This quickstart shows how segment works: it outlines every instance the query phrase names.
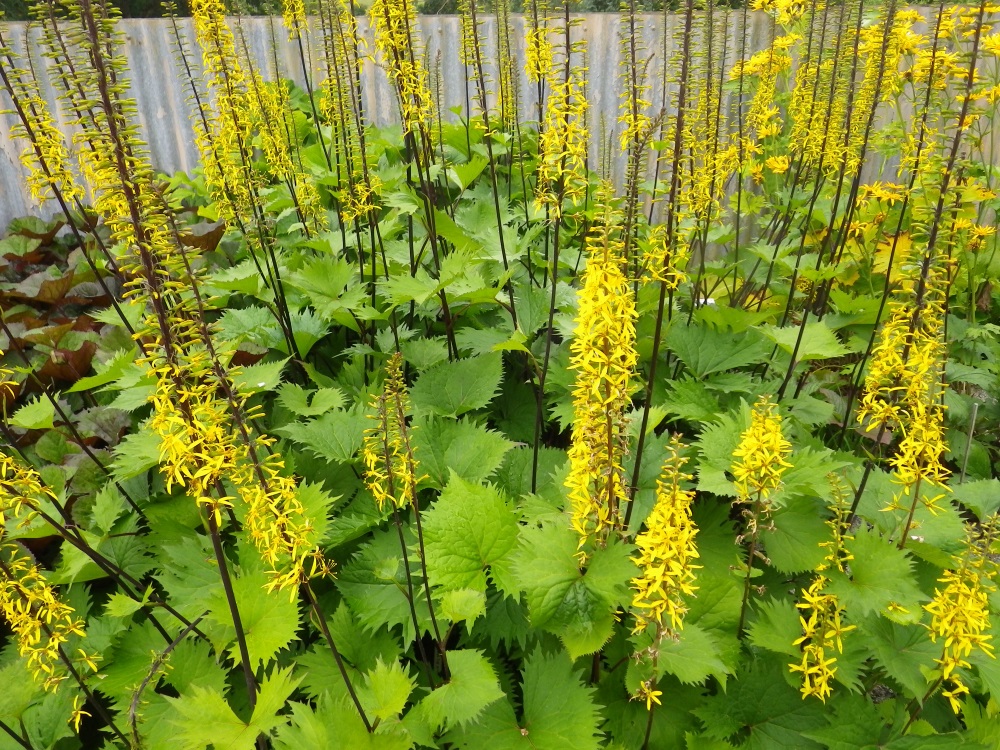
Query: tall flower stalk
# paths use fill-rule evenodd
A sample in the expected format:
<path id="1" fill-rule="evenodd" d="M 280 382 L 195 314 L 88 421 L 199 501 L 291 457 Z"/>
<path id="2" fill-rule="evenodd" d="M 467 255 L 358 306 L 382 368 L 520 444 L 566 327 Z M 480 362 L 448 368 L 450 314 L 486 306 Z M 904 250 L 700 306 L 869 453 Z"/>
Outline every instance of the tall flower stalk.
<path id="1" fill-rule="evenodd" d="M 743 594 L 738 627 L 738 636 L 743 637 L 745 619 L 751 593 L 751 583 L 754 563 L 757 558 L 767 561 L 761 549 L 760 531 L 769 527 L 774 507 L 771 496 L 780 488 L 783 474 L 791 465 L 787 460 L 791 453 L 791 446 L 782 433 L 782 418 L 770 397 L 761 397 L 751 410 L 751 425 L 742 433 L 738 447 L 734 452 L 732 468 L 737 494 L 736 505 L 743 506 L 741 511 L 745 521 L 744 531 L 737 541 L 747 544 L 747 555 Z"/>
<path id="2" fill-rule="evenodd" d="M 623 512 L 629 496 L 623 460 L 628 451 L 627 412 L 631 404 L 632 376 L 638 357 L 635 347 L 636 308 L 631 286 L 625 271 L 619 214 L 612 204 L 609 191 L 605 187 L 600 204 L 600 220 L 592 229 L 586 243 L 588 261 L 579 295 L 579 309 L 571 351 L 570 368 L 575 372 L 573 435 L 569 451 L 570 471 L 566 480 L 572 513 L 572 526 L 578 535 L 582 558 L 586 558 L 588 544 L 604 545 L 612 533 L 623 528 Z"/>

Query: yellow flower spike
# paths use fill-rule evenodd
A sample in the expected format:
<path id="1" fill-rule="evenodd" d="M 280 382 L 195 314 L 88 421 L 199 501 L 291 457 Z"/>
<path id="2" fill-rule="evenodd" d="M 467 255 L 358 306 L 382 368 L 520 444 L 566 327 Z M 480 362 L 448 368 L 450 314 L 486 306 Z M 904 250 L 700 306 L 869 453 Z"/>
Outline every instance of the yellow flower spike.
<path id="1" fill-rule="evenodd" d="M 292 601 L 297 597 L 300 585 L 320 574 L 332 573 L 332 568 L 314 544 L 314 529 L 300 500 L 298 487 L 294 479 L 283 475 L 284 463 L 278 454 L 270 454 L 257 469 L 249 463 L 242 465 L 231 477 L 247 507 L 244 527 L 268 568 L 269 581 L 266 587 L 269 592 L 287 591 Z M 266 475 L 266 483 L 260 480 L 260 474 Z"/>
<path id="2" fill-rule="evenodd" d="M 638 356 L 635 347 L 635 321 L 637 316 L 632 287 L 623 271 L 619 216 L 609 202 L 610 189 L 604 188 L 599 195 L 598 219 L 586 241 L 588 260 L 579 294 L 579 308 L 572 343 L 570 369 L 575 372 L 573 433 L 569 453 L 570 469 L 566 481 L 572 514 L 572 526 L 578 535 L 580 549 L 590 541 L 603 545 L 612 529 L 621 526 L 621 510 L 628 497 L 623 461 L 628 449 L 627 419 L 626 412 L 630 405 L 631 379 Z"/>
<path id="3" fill-rule="evenodd" d="M 752 409 L 750 426 L 742 435 L 739 444 L 733 455 L 736 460 L 732 467 L 738 494 L 742 501 L 746 502 L 756 497 L 763 502 L 780 487 L 782 475 L 792 465 L 785 460 L 791 455 L 791 445 L 782 434 L 782 417 L 776 411 L 776 405 L 767 397 L 761 397 Z"/>
<path id="4" fill-rule="evenodd" d="M 698 530 L 692 521 L 690 508 L 695 492 L 680 489 L 680 483 L 693 477 L 683 472 L 684 461 L 678 454 L 683 447 L 676 435 L 670 445 L 657 486 L 655 506 L 646 521 L 646 530 L 637 536 L 635 542 L 640 554 L 632 558 L 643 574 L 631 580 L 635 592 L 632 603 L 636 618 L 634 633 L 642 632 L 651 624 L 655 624 L 658 632 L 675 633 L 683 628 L 683 619 L 687 609 L 684 603 L 684 597 L 693 595 L 697 588 L 693 583 L 695 576 L 694 570 L 701 567 L 691 563 L 699 557 L 694 540 Z"/>
<path id="5" fill-rule="evenodd" d="M 996 591 L 995 578 L 998 566 L 992 555 L 998 535 L 998 522 L 995 514 L 983 524 L 978 533 L 970 529 L 967 533 L 965 549 L 961 557 L 955 557 L 956 567 L 945 572 L 938 582 L 944 585 L 935 589 L 933 600 L 923 608 L 932 615 L 928 629 L 933 642 L 943 641 L 942 655 L 936 661 L 940 668 L 942 679 L 951 683 L 951 688 L 943 693 L 956 713 L 962 709 L 957 696 L 969 693 L 956 670 L 971 668 L 967 659 L 975 649 L 995 659 L 990 628 L 990 614 L 989 595 Z"/>
<path id="6" fill-rule="evenodd" d="M 366 431 L 362 451 L 362 458 L 366 468 L 365 483 L 372 494 L 380 511 L 388 501 L 400 510 L 416 501 L 417 465 L 410 442 L 406 418 L 409 411 L 409 398 L 403 377 L 403 357 L 397 352 L 389 360 L 386 367 L 386 376 L 382 392 L 373 399 L 375 414 L 369 415 L 377 424 Z"/>
<path id="7" fill-rule="evenodd" d="M 40 680 L 45 691 L 54 691 L 66 677 L 62 648 L 72 636 L 84 636 L 83 624 L 72 607 L 60 600 L 35 563 L 18 543 L 4 542 L 0 532 L 0 613 L 12 632 L 20 655 L 27 659 L 28 666 L 34 678 Z M 90 656 L 85 660 L 88 665 L 95 664 L 96 657 Z"/>
<path id="8" fill-rule="evenodd" d="M 802 602 L 796 604 L 797 608 L 806 612 L 808 616 L 799 618 L 803 635 L 792 644 L 803 648 L 801 662 L 787 665 L 792 673 L 801 673 L 803 681 L 800 691 L 803 699 L 814 695 L 824 702 L 832 692 L 831 681 L 836 677 L 836 654 L 843 653 L 843 635 L 857 627 L 852 625 L 844 625 L 842 621 L 844 610 L 835 596 L 824 592 L 828 579 L 823 576 L 817 576 L 809 587 L 802 592 Z"/>
<path id="9" fill-rule="evenodd" d="M 381 55 L 388 79 L 395 89 L 401 110 L 403 127 L 406 132 L 418 131 L 430 123 L 433 108 L 427 70 L 422 61 L 414 31 L 418 27 L 414 0 L 374 0 L 368 12 L 375 32 L 375 44 Z"/>

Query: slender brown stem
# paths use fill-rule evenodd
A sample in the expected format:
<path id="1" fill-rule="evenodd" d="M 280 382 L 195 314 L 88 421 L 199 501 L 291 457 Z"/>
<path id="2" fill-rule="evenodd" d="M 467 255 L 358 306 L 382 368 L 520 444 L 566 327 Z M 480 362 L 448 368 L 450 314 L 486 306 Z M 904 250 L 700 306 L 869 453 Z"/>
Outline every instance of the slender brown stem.
<path id="1" fill-rule="evenodd" d="M 14 731 L 11 727 L 1 720 L 0 721 L 0 730 L 4 731 L 15 743 L 27 750 L 34 750 L 29 741 Z"/>
<path id="2" fill-rule="evenodd" d="M 336 646 L 334 639 L 324 617 L 318 601 L 310 585 L 307 581 L 303 587 L 312 610 L 316 617 L 320 629 L 331 651 L 349 694 L 366 728 L 367 732 L 372 733 L 374 729 L 361 704 L 347 670 L 341 654 Z"/>
<path id="3" fill-rule="evenodd" d="M 228 567 L 228 562 L 223 549 L 218 524 L 214 510 L 209 509 L 207 513 L 209 530 L 213 548 L 227 602 L 236 632 L 236 637 L 241 660 L 241 664 L 248 695 L 248 702 L 251 710 L 256 706 L 257 684 L 250 661 L 249 653 L 245 634 Z"/>

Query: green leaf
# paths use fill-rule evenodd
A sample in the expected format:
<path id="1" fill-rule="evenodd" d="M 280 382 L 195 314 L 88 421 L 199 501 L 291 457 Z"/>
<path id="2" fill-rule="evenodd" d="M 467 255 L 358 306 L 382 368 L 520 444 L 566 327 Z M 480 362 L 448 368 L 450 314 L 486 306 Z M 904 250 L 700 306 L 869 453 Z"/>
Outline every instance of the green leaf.
<path id="1" fill-rule="evenodd" d="M 726 497 L 731 497 L 737 495 L 734 485 L 727 475 L 733 461 L 733 453 L 738 446 L 743 432 L 749 424 L 749 407 L 744 403 L 740 412 L 736 414 L 723 414 L 712 424 L 705 426 L 697 443 L 700 458 L 697 473 L 697 489 Z"/>
<path id="2" fill-rule="evenodd" d="M 547 289 L 524 282 L 514 284 L 514 299 L 517 318 L 518 328 L 530 339 L 537 330 L 547 322 L 550 302 L 550 293 Z"/>
<path id="3" fill-rule="evenodd" d="M 657 652 L 657 673 L 662 674 L 672 674 L 683 684 L 696 684 L 701 683 L 710 676 L 722 677 L 730 671 L 721 659 L 719 649 L 712 637 L 698 625 L 686 624 L 677 639 L 669 638 L 661 639 Z"/>
<path id="4" fill-rule="evenodd" d="M 272 362 L 260 363 L 239 368 L 234 371 L 232 377 L 233 384 L 240 393 L 248 394 L 262 391 L 267 392 L 275 390 L 281 381 L 282 370 L 291 357 L 287 357 Z"/>
<path id="5" fill-rule="evenodd" d="M 370 424 L 363 406 L 359 404 L 348 411 L 333 411 L 306 423 L 292 423 L 276 430 L 280 434 L 306 446 L 310 451 L 320 458 L 330 461 L 351 462 L 363 443 L 364 431 Z"/>
<path id="6" fill-rule="evenodd" d="M 774 326 L 765 326 L 761 328 L 762 332 L 780 348 L 789 355 L 795 352 L 796 361 L 818 360 L 841 357 L 851 351 L 843 345 L 832 330 L 822 321 L 807 322 L 797 349 L 795 349 L 800 333 L 800 326 L 789 326 L 781 328 Z"/>
<path id="7" fill-rule="evenodd" d="M 475 620 L 484 615 L 486 611 L 486 594 L 479 590 L 463 588 L 444 592 L 441 598 L 441 610 L 444 616 L 453 622 L 467 621 L 470 628 Z"/>
<path id="8" fill-rule="evenodd" d="M 336 699 L 324 694 L 319 700 L 315 710 L 304 704 L 295 702 L 291 703 L 291 724 L 278 729 L 275 740 L 275 747 L 280 750 L 410 750 L 414 744 L 400 726 L 384 722 L 373 735 L 367 731 L 353 703 L 348 698 Z"/>
<path id="9" fill-rule="evenodd" d="M 441 364 L 425 372 L 414 384 L 411 390 L 411 399 L 415 408 L 424 413 L 455 417 L 472 410 L 484 407 L 491 401 L 498 390 L 502 374 L 500 353 L 477 356 Z"/>
<path id="10" fill-rule="evenodd" d="M 713 392 L 702 382 L 685 374 L 684 378 L 669 382 L 665 406 L 667 413 L 690 422 L 706 423 L 714 421 L 720 412 L 720 404 Z"/>
<path id="11" fill-rule="evenodd" d="M 802 634 L 798 611 L 793 601 L 787 598 L 778 599 L 773 598 L 757 603 L 757 618 L 749 624 L 748 633 L 750 642 L 756 646 L 781 654 L 796 658 L 800 657 L 800 647 L 793 644 Z"/>
<path id="12" fill-rule="evenodd" d="M 69 393 L 79 392 L 91 389 L 117 381 L 132 365 L 135 359 L 136 348 L 130 350 L 122 349 L 115 353 L 113 357 L 103 365 L 98 365 L 95 360 L 95 367 L 98 371 L 98 374 L 80 379 L 65 391 Z"/>
<path id="13" fill-rule="evenodd" d="M 439 488 L 447 484 L 451 471 L 469 482 L 476 484 L 486 480 L 500 467 L 506 453 L 515 446 L 503 434 L 472 423 L 463 419 L 457 421 L 434 416 L 415 419 L 412 438 L 415 453 L 419 458 L 421 470 L 427 473 L 430 485 Z"/>
<path id="14" fill-rule="evenodd" d="M 322 388 L 312 393 L 310 402 L 310 392 L 298 384 L 288 383 L 281 386 L 278 395 L 278 402 L 290 411 L 300 417 L 316 417 L 343 406 L 345 398 L 343 392 L 337 388 Z"/>
<path id="15" fill-rule="evenodd" d="M 306 357 L 314 345 L 331 331 L 324 321 L 309 309 L 291 313 L 291 326 L 296 347 L 301 357 Z M 283 338 L 278 340 L 276 348 L 288 354 L 287 347 Z"/>
<path id="16" fill-rule="evenodd" d="M 582 576 L 577 564 L 577 538 L 568 525 L 546 523 L 540 526 L 526 527 L 521 531 L 520 544 L 514 560 L 513 573 L 526 597 L 531 622 L 534 627 L 544 628 L 554 617 L 566 598 L 571 588 Z"/>
<path id="17" fill-rule="evenodd" d="M 8 423 L 12 426 L 27 430 L 46 429 L 51 429 L 54 424 L 55 407 L 51 400 L 46 397 L 39 396 L 19 408 L 10 418 Z"/>
<path id="18" fill-rule="evenodd" d="M 601 736 L 599 729 L 601 719 L 598 707 L 592 700 L 593 689 L 586 687 L 570 661 L 564 654 L 546 655 L 538 648 L 525 662 L 523 685 L 524 718 L 523 724 L 534 747 L 560 747 L 587 750 L 598 747 Z"/>
<path id="19" fill-rule="evenodd" d="M 486 591 L 486 571 L 488 567 L 508 557 L 517 545 L 518 519 L 513 506 L 492 486 L 485 487 L 470 483 L 453 474 L 451 480 L 439 498 L 424 516 L 423 526 L 428 574 L 433 585 L 449 589 L 471 588 L 481 592 Z"/>
<path id="20" fill-rule="evenodd" d="M 336 584 L 359 622 L 369 630 L 375 632 L 402 625 L 404 642 L 410 642 L 415 637 L 407 596 L 407 583 L 397 531 L 390 531 L 379 530 L 373 533 L 370 541 L 339 571 Z M 418 615 L 421 635 L 431 627 L 423 587 L 414 575 L 414 607 Z M 404 530 L 408 546 L 415 545 L 415 536 L 408 528 Z"/>
<path id="21" fill-rule="evenodd" d="M 481 651 L 464 649 L 448 651 L 449 681 L 425 697 L 421 704 L 432 722 L 446 728 L 465 725 L 475 720 L 486 707 L 504 697 L 493 668 Z"/>
<path id="22" fill-rule="evenodd" d="M 922 670 L 935 668 L 935 659 L 940 658 L 942 648 L 940 644 L 934 644 L 930 639 L 927 628 L 919 624 L 902 625 L 879 617 L 871 617 L 859 624 L 860 635 L 864 638 L 870 651 L 889 675 L 908 691 L 910 697 L 922 697 L 929 683 Z"/>
<path id="23" fill-rule="evenodd" d="M 0 692 L 0 718 L 9 723 L 13 720 L 20 719 L 23 714 L 43 691 L 39 684 L 25 677 L 29 670 L 25 658 L 16 658 L 0 670 L 0 685 L 5 686 Z"/>
<path id="24" fill-rule="evenodd" d="M 507 700 L 490 705 L 475 724 L 450 732 L 448 738 L 461 750 L 584 750 L 598 750 L 602 736 L 599 728 L 602 722 L 599 708 L 593 701 L 594 690 L 584 684 L 567 655 L 563 653 L 549 655 L 537 648 L 525 660 L 522 684 L 523 717 L 520 723 L 516 720 L 513 708 Z"/>
<path id="25" fill-rule="evenodd" d="M 56 693 L 47 694 L 24 712 L 22 719 L 30 747 L 40 750 L 54 750 L 61 745 L 60 741 L 73 735 L 69 720 L 72 708 L 72 691 L 62 690 Z"/>
<path id="26" fill-rule="evenodd" d="M 803 701 L 797 689 L 789 685 L 785 678 L 785 658 L 778 655 L 771 655 L 766 658 L 759 658 L 740 674 L 738 679 L 730 681 L 727 690 L 706 698 L 705 703 L 694 711 L 704 724 L 708 735 L 718 739 L 727 739 L 741 732 L 749 733 L 749 739 L 743 747 L 765 750 L 776 748 L 795 748 L 799 750 L 819 750 L 822 746 L 805 738 L 804 733 L 825 726 L 825 709 L 819 701 Z"/>
<path id="27" fill-rule="evenodd" d="M 951 485 L 955 499 L 974 511 L 980 520 L 984 520 L 990 515 L 1000 509 L 1000 480 L 993 478 Z"/>
<path id="28" fill-rule="evenodd" d="M 469 161 L 465 163 L 451 165 L 448 170 L 449 176 L 456 185 L 462 190 L 468 188 L 483 171 L 489 163 L 489 159 L 479 154 L 473 154 Z"/>
<path id="29" fill-rule="evenodd" d="M 184 750 L 202 750 L 210 744 L 215 750 L 251 750 L 255 747 L 257 735 L 270 733 L 273 729 L 286 723 L 288 719 L 276 715 L 283 707 L 298 683 L 298 679 L 292 679 L 290 668 L 285 670 L 277 670 L 261 684 L 256 706 L 249 722 L 241 720 L 218 691 L 194 685 L 186 695 L 169 699 L 180 717 L 175 722 L 178 729 L 177 741 Z"/>
<path id="30" fill-rule="evenodd" d="M 105 534 L 109 533 L 114 523 L 125 509 L 125 500 L 114 484 L 109 482 L 101 490 L 97 495 L 91 513 L 94 527 Z"/>
<path id="31" fill-rule="evenodd" d="M 885 722 L 877 707 L 865 697 L 856 695 L 846 694 L 831 704 L 832 714 L 829 718 L 830 723 L 826 726 L 803 733 L 805 737 L 820 742 L 830 750 L 855 750 L 873 745 L 882 747 L 880 742 Z"/>
<path id="32" fill-rule="evenodd" d="M 282 649 L 288 646 L 294 639 L 299 626 L 299 611 L 296 601 L 290 601 L 288 595 L 279 592 L 269 593 L 264 588 L 268 581 L 267 575 L 262 571 L 252 571 L 234 579 L 232 585 L 238 606 L 251 663 L 255 669 L 261 664 L 266 665 Z M 212 610 L 209 617 L 214 620 L 235 638 L 235 631 L 232 627 L 232 617 L 224 598 L 217 594 L 212 604 Z M 229 655 L 239 664 L 240 658 L 239 651 L 234 643 Z"/>
<path id="33" fill-rule="evenodd" d="M 177 645 L 168 657 L 169 669 L 164 672 L 164 680 L 181 694 L 187 692 L 192 685 L 196 685 L 216 690 L 223 694 L 228 690 L 227 677 L 229 673 L 225 660 L 217 660 L 212 652 L 209 644 L 203 641 L 186 639 Z"/>
<path id="34" fill-rule="evenodd" d="M 764 361 L 768 353 L 767 345 L 757 334 L 750 332 L 737 333 L 721 331 L 704 324 L 674 325 L 669 329 L 666 339 L 668 346 L 699 380 L 710 374 L 738 368 Z"/>
<path id="35" fill-rule="evenodd" d="M 384 721 L 397 717 L 403 710 L 415 684 L 414 680 L 398 662 L 387 664 L 379 660 L 374 669 L 365 675 L 365 684 L 358 693 L 368 716 Z"/>
<path id="36" fill-rule="evenodd" d="M 795 573 L 815 569 L 824 559 L 827 551 L 818 545 L 831 539 L 831 532 L 824 519 L 824 503 L 817 498 L 797 497 L 787 506 L 776 511 L 773 515 L 773 528 L 765 530 L 761 534 L 766 553 L 773 567 L 783 573 Z"/>
<path id="37" fill-rule="evenodd" d="M 894 619 L 915 622 L 921 618 L 922 612 L 920 603 L 929 599 L 916 584 L 912 570 L 912 562 L 907 553 L 879 535 L 876 531 L 861 527 L 855 533 L 853 539 L 846 542 L 845 547 L 853 555 L 850 566 L 850 578 L 838 571 L 831 571 L 828 592 L 839 597 L 841 603 L 855 619 L 873 612 L 893 612 Z"/>
<path id="38" fill-rule="evenodd" d="M 105 613 L 115 617 L 127 617 L 142 608 L 143 603 L 135 600 L 119 592 L 115 592 L 108 600 L 105 607 Z"/>

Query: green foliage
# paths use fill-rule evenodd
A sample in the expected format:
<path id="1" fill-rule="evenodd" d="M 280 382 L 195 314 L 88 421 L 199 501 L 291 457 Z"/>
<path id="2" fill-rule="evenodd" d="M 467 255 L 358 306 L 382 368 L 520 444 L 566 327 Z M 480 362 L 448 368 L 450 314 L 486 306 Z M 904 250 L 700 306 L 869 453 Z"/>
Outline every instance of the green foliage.
<path id="1" fill-rule="evenodd" d="M 944 85 L 926 84 L 929 38 L 918 25 L 886 36 L 912 46 L 897 59 L 882 52 L 883 15 L 855 1 L 839 4 L 779 3 L 772 28 L 790 47 L 788 65 L 764 84 L 761 58 L 709 74 L 707 65 L 738 31 L 718 2 L 688 3 L 689 59 L 628 46 L 649 33 L 625 34 L 622 58 L 648 62 L 614 79 L 672 83 L 646 92 L 652 118 L 634 160 L 615 149 L 627 118 L 592 111 L 590 128 L 607 127 L 594 173 L 564 171 L 588 152 L 584 141 L 549 154 L 563 127 L 582 125 L 584 96 L 568 97 L 581 112 L 554 113 L 559 91 L 584 63 L 576 47 L 538 88 L 547 95 L 538 110 L 480 112 L 478 77 L 491 76 L 489 107 L 521 73 L 503 58 L 468 65 L 470 109 L 401 127 L 375 127 L 316 80 L 302 90 L 193 36 L 185 42 L 211 165 L 159 180 L 147 166 L 117 40 L 68 34 L 75 68 L 43 45 L 31 66 L 2 50 L 0 71 L 44 77 L 80 133 L 74 146 L 108 172 L 59 218 L 15 220 L 0 241 L 1 561 L 23 553 L 51 589 L 29 591 L 0 569 L 0 601 L 6 621 L 57 596 L 74 614 L 50 684 L 27 652 L 44 646 L 46 631 L 0 631 L 0 748 L 508 750 L 1000 747 L 1000 663 L 987 652 L 999 639 L 995 532 L 1000 501 L 1000 243 L 994 233 L 996 169 L 985 157 L 997 71 L 963 75 L 975 33 L 969 10 L 944 37 Z M 583 345 L 609 299 L 597 276 L 621 269 L 636 313 L 634 343 Z M 761 447 L 747 437 L 760 397 L 770 398 L 790 448 L 755 457 L 777 480 L 773 491 L 748 491 L 741 462 Z M 351 34 L 324 1 L 315 7 L 327 28 L 316 65 L 335 76 L 373 72 L 340 46 Z M 688 491 L 694 544 L 691 592 L 678 593 L 677 516 Z M 673 596 L 677 619 L 643 625 L 642 575 Z M 979 571 L 981 593 L 934 617 L 953 570 Z M 831 691 L 820 700 L 793 670 L 821 643 Z M 869 113 L 876 119 L 859 159 L 881 179 L 857 178 L 844 161 Z M 886 361 L 881 394 L 891 418 L 881 425 L 857 415 Z M 239 117 L 227 122 L 218 71 L 239 68 Z M 403 55 L 373 50 L 383 66 L 425 59 L 406 39 Z M 601 379 L 634 354 L 636 367 L 612 387 Z M 879 336 L 895 324 L 905 345 L 895 353 Z M 963 648 L 954 674 L 942 676 L 953 643 Z M 679 80 L 686 69 L 684 127 L 678 126 Z M 975 126 L 956 127 L 967 92 Z M 22 102 L 28 83 L 5 85 L 3 96 Z M 598 0 L 570 10 L 621 10 Z M 859 64 L 846 66 L 833 50 L 850 50 Z M 274 157 L 276 133 L 292 167 Z M 761 91 L 771 134 L 761 135 Z M 389 77 L 415 86 L 424 74 Z M 978 557 L 968 540 L 986 532 Z M 271 93 L 281 114 L 261 109 Z M 677 273 L 666 286 L 650 272 Z M 868 90 L 878 69 L 884 90 Z"/>

